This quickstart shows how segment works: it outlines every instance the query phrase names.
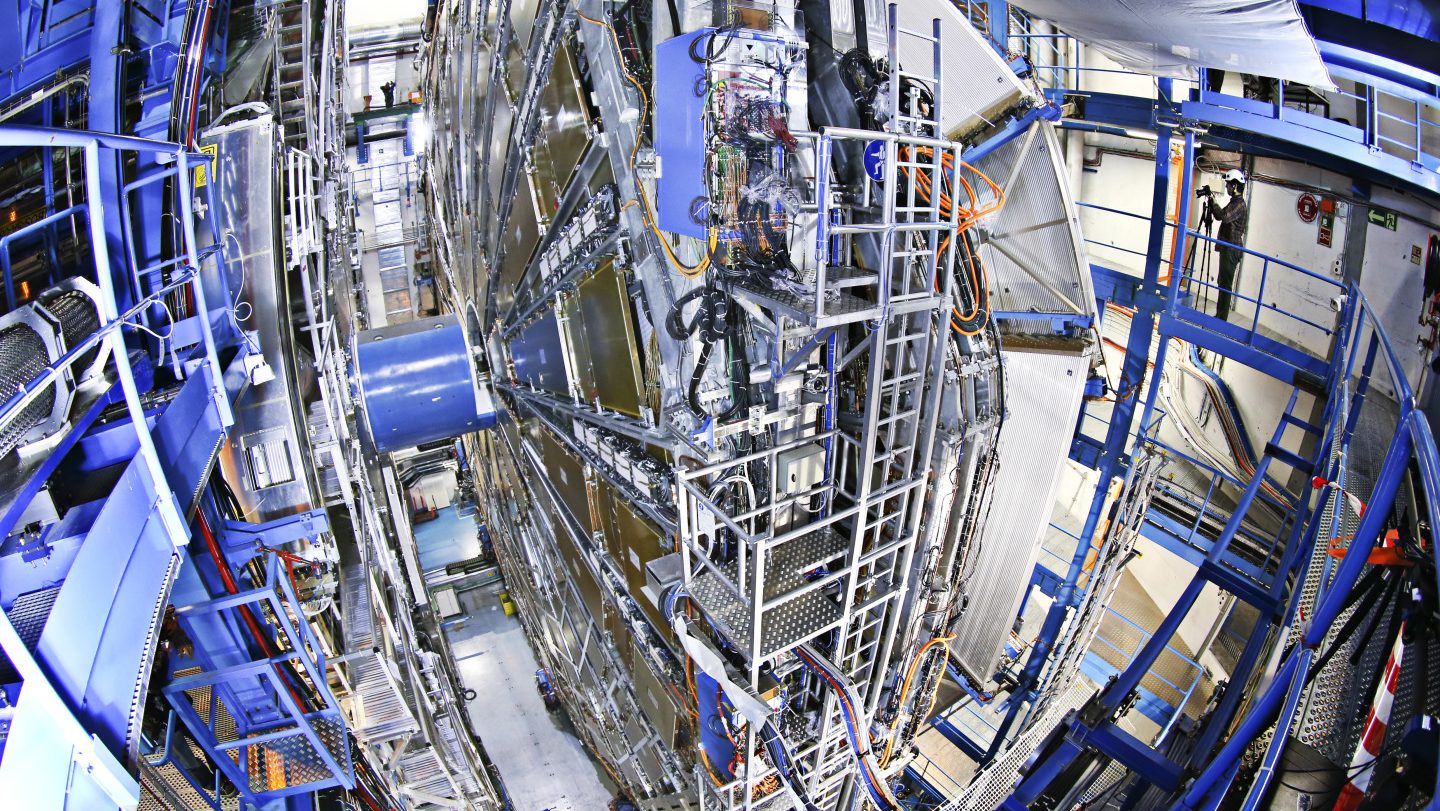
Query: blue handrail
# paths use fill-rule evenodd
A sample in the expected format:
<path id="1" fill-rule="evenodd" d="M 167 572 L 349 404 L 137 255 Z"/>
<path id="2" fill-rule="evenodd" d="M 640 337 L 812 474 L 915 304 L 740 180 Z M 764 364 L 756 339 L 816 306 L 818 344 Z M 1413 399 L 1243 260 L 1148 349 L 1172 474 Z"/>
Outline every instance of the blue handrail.
<path id="1" fill-rule="evenodd" d="M 122 135 L 28 126 L 4 126 L 0 128 L 0 147 L 80 149 L 84 158 L 85 203 L 52 215 L 0 241 L 0 256 L 5 257 L 7 302 L 14 303 L 9 276 L 8 249 L 15 239 L 68 216 L 84 213 L 98 290 L 99 328 L 67 351 L 0 406 L 0 425 L 12 418 L 85 353 L 98 348 L 108 350 L 127 414 L 137 439 L 136 463 L 148 481 L 151 503 L 165 537 L 178 548 L 188 540 L 187 525 L 156 446 L 137 381 L 136 370 L 123 337 L 123 328 L 145 318 L 146 309 L 172 291 L 189 286 L 198 313 L 209 314 L 199 272 L 200 252 L 196 242 L 191 167 L 209 163 L 211 156 L 189 152 L 181 145 Z M 107 206 L 123 205 L 123 190 L 102 181 L 101 162 L 126 152 L 151 154 L 162 163 L 172 163 L 176 166 L 175 215 L 183 227 L 181 271 L 166 285 L 123 313 L 119 309 L 116 284 L 135 269 L 111 266 L 113 237 L 105 227 Z M 70 749 L 72 760 L 86 764 L 89 776 L 118 806 L 133 806 L 138 800 L 138 785 L 80 718 L 57 687 L 56 677 L 20 637 L 11 621 L 0 612 L 0 648 L 25 681 L 16 712 L 43 716 Z M 210 317 L 198 318 L 205 363 L 214 392 L 213 401 L 223 426 L 232 421 Z M 57 751 L 51 738 L 33 742 L 38 751 Z M 31 739 L 16 740 L 13 732 L 10 747 L 18 751 L 32 745 Z M 133 224 L 126 220 L 121 238 L 129 240 Z"/>
<path id="2" fill-rule="evenodd" d="M 1354 344 L 1341 350 L 1352 357 L 1345 374 L 1337 383 L 1339 389 L 1347 388 L 1362 329 L 1368 327 L 1371 352 L 1378 348 L 1401 410 L 1396 428 L 1365 510 L 1343 557 L 1317 596 L 1315 608 L 1303 626 L 1301 640 L 1281 662 L 1279 670 L 1212 763 L 1181 799 L 1180 808 L 1200 808 L 1212 792 L 1223 788 L 1222 781 L 1250 743 L 1276 722 L 1284 729 L 1294 722 L 1315 654 L 1327 637 L 1366 564 L 1412 460 L 1418 472 L 1431 526 L 1440 526 L 1440 457 L 1428 421 L 1416 403 L 1413 392 L 1389 338 L 1364 295 L 1352 286 L 1349 293 L 1355 302 L 1347 331 Z M 1273 776 L 1273 768 L 1260 771 L 1247 797 L 1246 808 L 1255 808 Z M 1359 401 L 1349 411 L 1333 408 L 1330 430 L 1333 438 L 1359 408 Z M 1340 499 L 1336 488 L 1328 488 L 1309 517 L 1312 522 L 1322 521 L 1329 499 Z M 1331 481 L 1343 480 L 1343 455 L 1325 473 Z M 1430 551 L 1440 565 L 1440 555 L 1432 542 Z M 1356 390 L 1357 401 L 1364 399 L 1365 390 Z M 1332 396 L 1345 394 L 1343 390 L 1332 392 Z M 1316 542 L 1335 540 L 1317 538 Z"/>

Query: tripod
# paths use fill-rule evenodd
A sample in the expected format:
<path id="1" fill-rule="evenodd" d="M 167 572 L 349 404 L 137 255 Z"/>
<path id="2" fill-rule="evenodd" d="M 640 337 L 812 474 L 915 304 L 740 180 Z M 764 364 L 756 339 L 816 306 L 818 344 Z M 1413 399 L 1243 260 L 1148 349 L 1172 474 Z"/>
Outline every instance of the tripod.
<path id="1" fill-rule="evenodd" d="M 1193 279 L 1197 279 L 1201 282 L 1195 309 L 1207 312 L 1210 300 L 1212 282 L 1210 265 L 1213 251 L 1212 246 L 1208 239 L 1211 235 L 1214 220 L 1207 197 L 1206 203 L 1202 208 L 1202 214 L 1199 224 L 1200 229 L 1207 238 L 1206 240 L 1195 240 L 1190 243 L 1184 262 L 1185 273 Z M 1206 245 L 1200 259 L 1200 268 L 1197 275 L 1194 266 L 1198 246 L 1202 241 Z"/>

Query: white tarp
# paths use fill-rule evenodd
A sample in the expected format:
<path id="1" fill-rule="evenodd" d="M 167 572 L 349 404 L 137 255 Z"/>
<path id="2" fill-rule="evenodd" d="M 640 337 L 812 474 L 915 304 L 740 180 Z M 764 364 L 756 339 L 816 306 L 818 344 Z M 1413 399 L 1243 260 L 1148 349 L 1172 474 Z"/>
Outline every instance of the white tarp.
<path id="1" fill-rule="evenodd" d="M 1045 19 L 1127 68 L 1164 77 L 1193 78 L 1200 67 L 1278 78 L 1323 88 L 1335 88 L 1314 42 L 1293 0 L 1065 0 L 1017 0 L 1014 4 L 1036 17 Z"/>

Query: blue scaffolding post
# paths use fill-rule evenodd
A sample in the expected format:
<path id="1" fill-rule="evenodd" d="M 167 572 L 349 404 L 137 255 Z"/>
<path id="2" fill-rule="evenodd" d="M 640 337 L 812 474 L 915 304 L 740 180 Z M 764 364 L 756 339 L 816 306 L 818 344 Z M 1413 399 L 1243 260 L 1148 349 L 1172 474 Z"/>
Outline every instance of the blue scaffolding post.
<path id="1" fill-rule="evenodd" d="M 1011 730 L 1039 694 L 1041 676 L 1054 653 L 1058 636 L 1070 612 L 1079 605 L 1084 594 L 1079 586 L 1090 547 L 1083 539 L 1093 538 L 1102 521 L 1112 480 L 1125 474 L 1128 463 L 1127 450 L 1137 409 L 1139 391 L 1144 384 L 1157 315 L 1163 304 L 1159 279 L 1170 179 L 1169 153 L 1174 128 L 1160 125 L 1157 130 L 1155 181 L 1152 192 L 1151 221 L 1143 279 L 1135 295 L 1137 310 L 1132 320 L 1114 410 L 1099 459 L 1097 486 L 1072 559 L 1030 652 L 1016 689 L 1019 700 L 1010 700 L 1008 712 L 993 740 L 988 755 L 993 758 L 1008 738 Z M 1161 100 L 1169 99 L 1172 89 L 1170 79 L 1161 79 L 1160 88 Z M 1193 132 L 1184 134 L 1187 159 L 1193 151 Z M 1157 366 L 1162 363 L 1165 347 L 1162 341 Z"/>

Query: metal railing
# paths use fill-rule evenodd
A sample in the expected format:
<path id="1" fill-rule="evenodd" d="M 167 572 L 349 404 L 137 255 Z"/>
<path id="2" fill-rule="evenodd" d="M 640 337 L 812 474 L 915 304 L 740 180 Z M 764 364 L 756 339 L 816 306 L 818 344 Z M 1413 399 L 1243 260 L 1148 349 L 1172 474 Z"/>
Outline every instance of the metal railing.
<path id="1" fill-rule="evenodd" d="M 1434 171 L 1440 171 L 1440 95 L 1363 71 L 1347 53 L 1333 53 L 1334 46 L 1322 46 L 1322 58 L 1337 88 L 1332 90 L 1279 80 L 1261 90 L 1271 98 L 1238 97 L 1208 90 L 1208 71 L 1201 69 L 1197 80 L 1184 82 L 1199 102 L 1260 115 L 1341 138 Z M 1036 81 L 1046 90 L 1062 93 L 1098 89 L 1082 85 L 1084 76 L 1125 76 L 1153 81 L 1153 77 L 1120 68 L 1087 67 L 1078 62 L 1079 42 L 1059 29 L 1039 30 L 1045 23 L 1010 5 L 1004 40 L 996 44 L 1004 53 L 1025 58 L 1034 70 Z M 975 27 L 995 40 L 996 28 L 987 3 L 966 0 L 957 4 Z M 1353 106 L 1350 116 L 1337 108 Z"/>
<path id="2" fill-rule="evenodd" d="M 1195 516 L 1182 527 L 1173 526 L 1176 522 L 1162 522 L 1154 513 L 1154 505 L 1145 515 L 1145 522 L 1175 536 L 1182 542 L 1202 553 L 1208 553 L 1210 543 L 1229 519 L 1231 513 L 1217 504 L 1217 496 L 1235 499 L 1249 483 L 1159 439 L 1153 427 L 1143 439 L 1147 444 L 1162 451 L 1169 461 L 1183 463 L 1189 471 L 1204 481 L 1204 490 L 1200 492 L 1177 482 L 1164 480 L 1157 482 L 1155 492 L 1157 499 L 1181 506 L 1183 512 Z M 1256 559 L 1242 563 L 1232 559 L 1230 563 L 1258 581 L 1274 573 L 1273 566 L 1279 562 L 1280 546 L 1289 532 L 1290 522 L 1282 519 L 1274 532 L 1263 532 L 1252 523 L 1242 523 L 1235 535 L 1236 540 L 1246 543 Z M 1262 490 L 1256 497 L 1256 502 L 1267 507 L 1277 516 L 1287 516 L 1294 507 L 1282 500 L 1283 492 L 1274 494 Z"/>
<path id="3" fill-rule="evenodd" d="M 1204 104 L 1236 109 L 1346 140 L 1433 171 L 1440 171 L 1440 96 L 1358 69 L 1347 54 L 1330 53 L 1326 45 L 1321 55 L 1337 88 L 1333 90 L 1278 80 L 1256 92 L 1269 98 L 1240 97 L 1209 90 L 1209 71 L 1200 69 L 1196 81 L 1186 81 L 1187 95 Z M 1000 44 L 1001 49 L 1026 59 L 1033 68 L 1037 82 L 1046 90 L 1060 93 L 1099 89 L 1098 83 L 1084 83 L 1084 76 L 1124 76 L 1153 81 L 1153 77 L 1120 68 L 1087 67 L 1078 62 L 1078 41 L 1057 29 L 1051 32 L 1037 30 L 1037 21 L 1021 10 L 1011 7 L 1007 39 Z M 986 12 L 969 18 L 981 31 L 992 35 L 994 27 Z M 967 1 L 967 8 L 985 5 Z M 1351 106 L 1350 115 L 1337 108 Z"/>
<path id="4" fill-rule="evenodd" d="M 1206 674 L 1205 668 L 1194 658 L 1168 643 L 1162 657 L 1141 682 L 1142 686 L 1172 710 L 1151 742 L 1155 744 L 1165 740 L 1182 715 Z M 1091 646 L 1090 652 L 1105 659 L 1095 645 L 1099 645 L 1119 655 L 1127 665 L 1153 636 L 1153 632 L 1146 629 L 1110 606 L 1106 606 L 1105 612 Z M 1161 666 L 1165 662 L 1185 675 L 1166 677 Z M 1113 618 L 1122 633 L 1114 633 L 1116 627 L 1105 620 Z M 1122 664 L 1116 671 L 1124 669 Z"/>
<path id="5" fill-rule="evenodd" d="M 1332 91 L 1277 79 L 1269 98 L 1242 98 L 1208 90 L 1205 82 L 1201 82 L 1197 98 L 1200 103 L 1230 108 L 1266 117 L 1344 139 L 1436 171 L 1440 167 L 1440 97 L 1328 61 L 1327 68 L 1340 87 Z M 1340 115 L 1336 108 L 1342 105 L 1353 105 L 1353 116 Z"/>
<path id="6" fill-rule="evenodd" d="M 80 150 L 84 156 L 86 196 L 83 212 L 86 218 L 95 278 L 99 291 L 99 329 L 71 347 L 0 405 L 0 426 L 11 423 L 54 382 L 67 374 L 81 357 L 96 350 L 107 351 L 138 446 L 137 455 L 155 493 L 154 505 L 165 534 L 177 548 L 189 541 L 188 527 L 163 466 L 140 393 L 135 366 L 125 341 L 125 329 L 167 329 L 169 324 L 149 324 L 152 312 L 169 294 L 186 289 L 199 313 L 209 313 L 200 273 L 202 257 L 216 255 L 199 249 L 194 226 L 193 168 L 208 164 L 210 157 L 173 144 L 120 135 L 33 127 L 0 127 L 0 148 L 64 147 Z M 169 279 L 122 313 L 117 280 L 137 278 L 140 270 L 133 265 L 117 268 L 111 264 L 113 238 L 106 228 L 107 213 L 113 205 L 128 215 L 124 197 L 139 184 L 173 176 L 176 186 L 175 201 L 181 239 L 170 265 L 177 269 Z M 0 617 L 0 647 L 23 679 L 24 686 L 15 712 L 44 717 L 71 751 L 68 758 L 80 764 L 108 796 L 123 807 L 133 807 L 138 798 L 138 785 L 102 743 L 82 724 L 7 617 Z M 169 168 L 124 186 L 109 185 L 102 178 L 101 163 L 128 154 L 149 154 Z M 203 347 L 202 363 L 208 366 L 213 400 L 224 425 L 231 422 L 211 319 L 201 318 L 198 327 Z M 48 734 L 39 742 L 16 736 L 24 727 L 13 727 L 6 753 L 37 747 L 62 759 L 68 757 L 54 750 L 54 740 Z M 40 464 L 20 486 L 23 501 L 31 500 L 54 466 Z M 122 236 L 130 245 L 133 222 L 121 215 Z M 23 505 L 8 510 L 4 532 L 10 531 Z M 44 220 L 17 231 L 12 237 L 45 227 Z M 147 619 L 150 605 L 143 606 Z"/>
<path id="7" fill-rule="evenodd" d="M 247 799 L 278 797 L 341 784 L 348 789 L 354 785 L 349 736 L 338 701 L 329 688 L 326 651 L 305 617 L 304 607 L 287 576 L 281 570 L 280 556 L 267 556 L 264 581 L 254 589 L 197 604 L 176 607 L 177 617 L 243 610 L 242 606 L 264 606 L 257 612 L 276 627 L 283 642 L 278 655 L 176 678 L 164 688 L 165 695 L 215 764 Z M 231 716 L 255 709 L 251 707 L 224 708 L 225 697 L 248 694 L 258 682 L 266 697 L 282 710 L 276 718 L 255 725 L 252 718 L 237 735 Z M 313 706 L 303 702 L 292 682 L 299 673 L 306 677 Z M 198 707 L 207 708 L 202 718 Z"/>
<path id="8" fill-rule="evenodd" d="M 1341 314 L 1326 309 L 1330 317 L 1322 322 L 1317 314 L 1304 315 L 1288 310 L 1276 303 L 1275 288 L 1316 284 L 1332 296 L 1344 295 L 1345 285 L 1336 279 L 1246 247 L 1218 239 L 1187 225 L 1183 227 L 1169 221 L 1163 224 L 1171 235 L 1170 246 L 1160 260 L 1163 284 L 1179 268 L 1181 285 L 1170 287 L 1183 309 L 1209 314 L 1211 296 L 1224 291 L 1236 301 L 1245 303 L 1251 311 L 1246 330 L 1248 341 L 1253 343 L 1257 335 L 1262 335 L 1262 316 L 1270 312 L 1269 326 L 1264 331 L 1283 338 L 1286 342 L 1317 351 L 1327 349 L 1335 335 Z M 1242 253 L 1242 264 L 1229 288 L 1221 287 L 1208 271 L 1195 269 L 1191 256 L 1193 244 L 1202 244 Z M 1150 218 L 1141 214 L 1078 200 L 1077 207 L 1107 215 L 1127 218 L 1148 225 Z M 1089 245 L 1145 259 L 1146 251 L 1088 237 L 1084 240 Z M 1259 277 L 1253 289 L 1239 283 L 1253 273 L 1255 260 L 1259 262 Z M 1232 305 L 1231 316 L 1240 316 L 1240 308 Z M 1290 329 L 1302 330 L 1298 337 Z"/>
<path id="9" fill-rule="evenodd" d="M 1293 601 L 1287 619 L 1295 630 L 1296 644 L 1265 673 L 1265 689 L 1254 698 L 1250 710 L 1208 768 L 1183 797 L 1188 808 L 1226 785 L 1224 777 L 1252 743 L 1273 726 L 1288 730 L 1300 714 L 1303 697 L 1324 679 L 1310 680 L 1309 675 L 1321 648 L 1334 639 L 1337 623 L 1398 499 L 1419 509 L 1405 489 L 1408 471 L 1413 470 L 1424 500 L 1422 515 L 1431 527 L 1440 526 L 1440 459 L 1429 424 L 1416 399 L 1401 362 L 1375 312 L 1360 291 L 1351 288 L 1341 332 L 1346 339 L 1338 351 L 1344 370 L 1331 394 L 1333 402 L 1325 429 L 1329 463 L 1320 476 L 1336 485 L 1325 487 L 1309 521 L 1310 556 L 1299 573 L 1314 593 Z M 1257 808 L 1276 772 L 1285 735 L 1276 735 L 1267 746 L 1256 778 L 1247 795 L 1244 809 Z M 1364 719 L 1366 707 L 1354 701 L 1346 703 L 1349 714 Z M 1357 498 L 1366 508 L 1359 516 L 1343 493 Z M 1433 543 L 1423 554 L 1440 556 Z M 1376 441 L 1388 446 L 1379 454 Z M 1383 389 L 1388 382 L 1394 399 Z M 1393 726 L 1405 721 L 1392 716 Z"/>

